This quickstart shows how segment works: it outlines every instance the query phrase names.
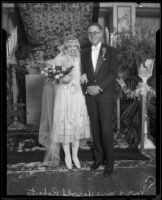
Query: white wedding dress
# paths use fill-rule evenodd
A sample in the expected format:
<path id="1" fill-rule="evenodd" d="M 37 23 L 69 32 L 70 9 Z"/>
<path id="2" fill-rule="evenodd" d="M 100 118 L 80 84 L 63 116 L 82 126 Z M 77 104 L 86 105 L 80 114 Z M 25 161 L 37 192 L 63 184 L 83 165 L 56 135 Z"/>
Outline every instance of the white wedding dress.
<path id="1" fill-rule="evenodd" d="M 44 161 L 44 163 L 49 164 L 54 166 L 59 164 L 60 158 L 59 151 L 60 153 L 60 143 L 69 143 L 77 141 L 86 138 L 90 138 L 90 124 L 86 105 L 80 82 L 81 74 L 80 56 L 73 58 L 68 55 L 59 54 L 54 60 L 51 60 L 51 63 L 63 64 L 68 67 L 74 66 L 71 73 L 73 79 L 68 83 L 45 83 L 50 85 L 48 89 L 46 87 L 43 89 L 49 90 L 49 92 L 46 91 L 46 95 L 43 96 L 43 99 L 47 98 L 53 105 L 49 106 L 45 105 L 45 99 L 44 102 L 44 106 L 42 104 L 42 112 L 47 110 L 43 107 L 48 107 L 48 113 L 45 118 L 45 113 L 42 113 L 39 134 L 39 141 L 42 145 L 46 146 L 47 150 Z M 45 130 L 43 123 L 47 125 L 48 130 Z M 51 88 L 53 87 L 54 94 L 51 94 Z M 52 126 L 49 121 L 48 123 L 47 120 L 52 121 Z M 51 109 L 53 109 L 53 113 L 51 113 Z M 51 100 L 49 99 L 53 99 L 53 103 Z"/>

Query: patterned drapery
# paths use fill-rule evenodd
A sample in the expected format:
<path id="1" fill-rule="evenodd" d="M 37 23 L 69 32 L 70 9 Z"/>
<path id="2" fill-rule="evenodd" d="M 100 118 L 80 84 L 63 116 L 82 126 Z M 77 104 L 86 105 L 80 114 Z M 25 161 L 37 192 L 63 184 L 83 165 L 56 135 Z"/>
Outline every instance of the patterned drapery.
<path id="1" fill-rule="evenodd" d="M 49 59 L 55 57 L 58 52 L 57 48 L 60 44 L 62 42 L 63 38 L 71 34 L 78 38 L 79 41 L 83 46 L 87 44 L 88 41 L 87 36 L 87 29 L 92 21 L 93 9 L 93 3 L 19 3 L 18 5 L 28 39 L 30 43 L 39 43 L 39 50 L 42 50 L 44 54 L 44 59 Z"/>

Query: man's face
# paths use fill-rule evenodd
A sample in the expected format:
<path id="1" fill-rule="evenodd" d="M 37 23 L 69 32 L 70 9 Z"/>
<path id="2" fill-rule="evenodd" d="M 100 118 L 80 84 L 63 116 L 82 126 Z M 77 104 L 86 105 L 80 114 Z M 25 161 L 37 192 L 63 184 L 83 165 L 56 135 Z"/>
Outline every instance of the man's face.
<path id="1" fill-rule="evenodd" d="M 98 28 L 100 27 L 98 27 L 94 25 L 95 26 L 90 26 L 88 29 L 88 38 L 90 42 L 94 45 L 97 45 L 100 41 L 101 43 L 102 37 L 102 31 Z"/>

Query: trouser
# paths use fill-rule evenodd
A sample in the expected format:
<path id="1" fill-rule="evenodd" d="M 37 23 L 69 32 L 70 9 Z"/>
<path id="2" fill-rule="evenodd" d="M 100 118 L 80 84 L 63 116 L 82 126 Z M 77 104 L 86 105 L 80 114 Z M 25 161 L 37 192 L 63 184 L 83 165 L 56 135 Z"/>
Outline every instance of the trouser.
<path id="1" fill-rule="evenodd" d="M 108 161 L 107 162 L 107 168 L 111 170 L 111 168 L 112 170 L 114 165 L 113 146 L 113 136 L 112 123 L 113 107 L 114 103 L 108 103 L 102 104 L 99 102 L 97 102 L 97 98 L 91 96 L 87 96 L 86 99 L 87 106 L 88 112 L 90 119 L 91 124 L 91 128 L 93 139 L 94 146 L 93 151 L 94 155 L 95 163 L 103 163 L 104 160 Z"/>

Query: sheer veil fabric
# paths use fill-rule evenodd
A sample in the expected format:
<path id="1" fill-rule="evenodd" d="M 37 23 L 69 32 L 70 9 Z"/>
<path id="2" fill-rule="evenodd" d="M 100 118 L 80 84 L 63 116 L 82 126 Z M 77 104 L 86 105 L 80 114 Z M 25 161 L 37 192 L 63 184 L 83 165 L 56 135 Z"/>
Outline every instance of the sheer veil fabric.
<path id="1" fill-rule="evenodd" d="M 60 145 L 59 143 L 55 143 L 53 151 L 51 150 L 52 144 L 51 140 L 52 134 L 53 119 L 54 105 L 57 87 L 57 84 L 53 81 L 52 81 L 47 78 L 44 85 L 42 97 L 42 103 L 41 114 L 39 132 L 39 143 L 46 147 L 46 152 L 44 158 L 44 164 L 47 165 L 55 166 L 59 165 L 60 159 L 59 152 L 60 154 Z M 47 63 L 52 64 L 54 64 L 60 60 L 62 56 L 62 53 L 61 53 L 54 59 L 48 60 Z"/>
<path id="2" fill-rule="evenodd" d="M 60 53 L 56 58 L 48 61 L 48 63 L 55 64 L 62 64 L 68 67 L 73 65 L 74 67 L 72 71 L 72 80 L 67 84 L 58 84 L 47 79 L 44 86 L 42 100 L 42 107 L 40 123 L 39 134 L 39 143 L 46 147 L 47 150 L 44 157 L 44 164 L 55 167 L 59 165 L 60 161 L 60 151 L 61 143 L 69 143 L 73 141 L 78 140 L 85 138 L 90 138 L 90 124 L 86 106 L 85 99 L 82 92 L 80 84 L 81 69 L 80 58 L 80 54 L 77 54 L 73 60 L 70 55 Z"/>

